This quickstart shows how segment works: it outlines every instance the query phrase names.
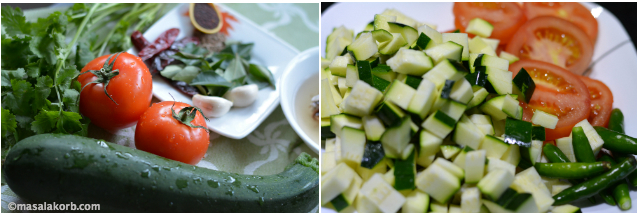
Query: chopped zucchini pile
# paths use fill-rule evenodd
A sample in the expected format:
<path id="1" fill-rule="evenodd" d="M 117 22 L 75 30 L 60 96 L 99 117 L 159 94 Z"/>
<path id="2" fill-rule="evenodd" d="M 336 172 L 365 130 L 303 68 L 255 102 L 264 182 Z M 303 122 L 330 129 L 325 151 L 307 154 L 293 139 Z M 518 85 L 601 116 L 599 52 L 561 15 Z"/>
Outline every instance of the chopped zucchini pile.
<path id="1" fill-rule="evenodd" d="M 395 10 L 387 10 L 374 16 L 367 28 L 356 36 L 347 29 L 337 28 L 330 34 L 326 45 L 329 51 L 340 53 L 323 60 L 326 65 L 322 73 L 322 110 L 321 133 L 326 145 L 322 160 L 322 205 L 340 212 L 436 212 L 546 212 L 553 209 L 553 195 L 570 186 L 568 182 L 541 177 L 533 166 L 537 162 L 547 162 L 542 152 L 545 128 L 555 128 L 558 118 L 546 113 L 535 113 L 534 124 L 522 120 L 522 108 L 519 101 L 529 102 L 536 84 L 524 69 L 514 79 L 508 65 L 518 59 L 503 51 L 499 58 L 494 51 L 500 41 L 488 38 L 494 28 L 484 20 L 472 20 L 468 29 L 478 36 L 470 38 L 464 33 L 439 33 L 434 26 L 415 21 Z M 593 150 L 598 151 L 603 143 L 585 120 L 580 124 L 590 139 Z M 574 157 L 570 141 L 563 144 L 558 140 L 557 145 L 570 159 Z M 574 206 L 555 207 L 558 212 L 574 212 Z"/>

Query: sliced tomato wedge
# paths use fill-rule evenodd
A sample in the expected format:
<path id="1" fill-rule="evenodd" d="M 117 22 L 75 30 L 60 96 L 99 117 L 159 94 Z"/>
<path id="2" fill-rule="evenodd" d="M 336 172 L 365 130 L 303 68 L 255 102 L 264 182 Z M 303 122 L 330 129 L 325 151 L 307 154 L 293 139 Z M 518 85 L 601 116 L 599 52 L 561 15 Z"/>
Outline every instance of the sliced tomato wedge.
<path id="1" fill-rule="evenodd" d="M 588 89 L 590 94 L 591 104 L 590 114 L 587 120 L 594 126 L 600 126 L 607 127 L 612 109 L 613 101 L 613 97 L 612 93 L 608 87 L 602 82 L 598 80 L 592 79 L 585 76 L 580 76 L 580 78 L 586 85 Z"/>
<path id="2" fill-rule="evenodd" d="M 521 59 L 532 59 L 552 63 L 561 67 L 565 68 L 573 73 L 580 75 L 586 70 L 590 63 L 593 55 L 593 46 L 590 40 L 583 30 L 566 20 L 549 16 L 542 16 L 530 20 L 520 27 L 507 46 L 505 51 L 515 55 Z"/>
<path id="3" fill-rule="evenodd" d="M 527 18 L 530 19 L 541 16 L 549 16 L 558 17 L 567 20 L 576 25 L 583 30 L 594 44 L 596 40 L 598 32 L 598 22 L 592 14 L 591 11 L 581 4 L 574 2 L 525 2 L 523 6 L 524 12 Z"/>
<path id="4" fill-rule="evenodd" d="M 455 17 L 455 24 L 456 28 L 464 32 L 470 21 L 475 18 L 480 18 L 486 20 L 494 26 L 494 29 L 490 37 L 500 40 L 500 44 L 507 44 L 516 31 L 526 20 L 522 9 L 519 4 L 511 2 L 501 2 L 497 3 L 493 2 L 454 2 L 453 12 Z"/>
<path id="5" fill-rule="evenodd" d="M 522 67 L 527 71 L 534 81 L 536 85 L 533 95 L 528 104 L 520 101 L 520 105 L 524 108 L 523 120 L 527 121 L 531 121 L 534 110 L 540 110 L 550 114 L 557 115 L 559 119 L 555 129 L 546 129 L 546 141 L 549 141 L 568 136 L 572 130 L 573 126 L 579 122 L 589 117 L 591 105 L 590 95 L 586 85 L 580 78 L 567 70 L 553 64 L 534 60 L 523 59 L 510 65 L 514 77 Z"/>

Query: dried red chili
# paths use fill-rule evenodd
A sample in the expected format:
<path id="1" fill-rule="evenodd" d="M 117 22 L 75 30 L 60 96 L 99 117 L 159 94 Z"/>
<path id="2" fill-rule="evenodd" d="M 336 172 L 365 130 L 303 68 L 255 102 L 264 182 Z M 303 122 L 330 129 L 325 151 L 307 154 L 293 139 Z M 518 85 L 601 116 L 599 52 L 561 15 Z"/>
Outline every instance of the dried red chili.
<path id="1" fill-rule="evenodd" d="M 138 51 L 151 44 L 150 43 L 146 38 L 145 38 L 141 32 L 137 31 L 136 31 L 131 34 L 131 41 Z"/>
<path id="2" fill-rule="evenodd" d="M 161 34 L 155 41 L 155 42 L 143 48 L 138 54 L 141 58 L 144 61 L 153 57 L 157 55 L 163 51 L 171 47 L 171 46 L 177 37 L 179 33 L 179 29 L 177 28 L 172 28 Z"/>

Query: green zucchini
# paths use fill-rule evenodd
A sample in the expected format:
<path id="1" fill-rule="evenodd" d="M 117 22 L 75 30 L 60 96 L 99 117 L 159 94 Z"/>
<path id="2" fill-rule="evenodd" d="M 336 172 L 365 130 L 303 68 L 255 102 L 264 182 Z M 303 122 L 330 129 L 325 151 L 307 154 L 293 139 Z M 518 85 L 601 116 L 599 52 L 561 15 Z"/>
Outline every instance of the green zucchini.
<path id="1" fill-rule="evenodd" d="M 164 158 L 139 150 L 98 140 L 72 135 L 42 134 L 27 138 L 16 144 L 9 152 L 3 166 L 6 183 L 20 197 L 34 203 L 50 202 L 65 203 L 85 203 L 100 204 L 101 209 L 116 212 L 227 212 L 308 212 L 318 205 L 319 191 L 318 161 L 303 153 L 281 173 L 268 176 L 244 175 L 206 169 Z"/>

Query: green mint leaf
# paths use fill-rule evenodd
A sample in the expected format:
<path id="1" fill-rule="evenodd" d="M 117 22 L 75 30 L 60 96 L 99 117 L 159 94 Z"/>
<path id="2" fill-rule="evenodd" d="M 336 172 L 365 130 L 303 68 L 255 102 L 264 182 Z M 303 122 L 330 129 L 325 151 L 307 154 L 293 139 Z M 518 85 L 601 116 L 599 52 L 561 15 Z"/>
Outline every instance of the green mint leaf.
<path id="1" fill-rule="evenodd" d="M 172 80 L 178 81 L 182 81 L 187 83 L 190 84 L 194 78 L 196 78 L 199 73 L 200 73 L 200 69 L 199 67 L 191 66 L 187 66 L 185 67 L 175 75 L 172 78 Z"/>
<path id="2" fill-rule="evenodd" d="M 24 69 L 23 68 L 19 68 L 15 70 L 1 70 L 1 78 L 2 78 L 1 82 L 1 86 L 11 86 L 11 80 L 15 79 L 17 80 L 21 80 L 25 79 L 26 75 L 26 73 Z"/>
<path id="3" fill-rule="evenodd" d="M 1 108 L 1 127 L 0 125 L 1 131 L 1 135 L 3 138 L 7 137 L 11 134 L 16 131 L 17 124 L 15 116 L 8 110 L 3 108 Z"/>
<path id="4" fill-rule="evenodd" d="M 226 79 L 215 72 L 213 71 L 203 71 L 197 75 L 191 82 L 190 85 L 194 85 L 192 86 L 199 85 L 206 86 L 219 87 L 223 87 L 227 88 L 232 87 L 232 84 L 226 80 Z"/>
<path id="5" fill-rule="evenodd" d="M 32 122 L 31 130 L 33 131 L 37 134 L 42 134 L 51 132 L 51 130 L 55 127 L 57 122 L 58 122 L 59 116 L 59 112 L 57 111 L 52 111 L 42 110 L 39 114 L 35 116 L 35 121 Z"/>
<path id="6" fill-rule="evenodd" d="M 27 35 L 19 35 L 12 38 L 8 38 L 5 34 L 2 34 L 1 51 L 1 65 L 3 69 L 13 69 L 22 68 L 29 63 L 28 59 L 31 54 L 29 43 L 30 44 L 32 37 Z"/>
<path id="7" fill-rule="evenodd" d="M 179 65 L 167 65 L 161 72 L 160 70 L 160 75 L 169 79 L 171 79 L 180 72 L 183 68 L 183 66 Z"/>
<path id="8" fill-rule="evenodd" d="M 225 69 L 223 78 L 224 77 L 227 81 L 234 81 L 234 80 L 245 76 L 246 75 L 246 71 L 241 58 L 237 54 L 236 57 L 230 61 L 230 62 L 227 68 Z"/>
<path id="9" fill-rule="evenodd" d="M 61 69 L 58 74 L 56 81 L 56 85 L 59 85 L 61 89 L 66 89 L 70 88 L 71 83 L 76 80 L 72 80 L 80 73 L 74 68 L 76 67 L 66 67 L 68 68 Z"/>
<path id="10" fill-rule="evenodd" d="M 227 42 L 226 44 L 226 48 L 219 52 L 222 54 L 227 54 L 238 55 L 242 58 L 246 60 L 250 60 L 251 56 L 251 51 L 254 45 L 254 43 L 244 43 L 246 44 L 240 43 L 235 43 Z"/>
<path id="11" fill-rule="evenodd" d="M 3 29 L 4 27 L 4 32 L 9 35 L 12 36 L 19 34 L 30 34 L 31 27 L 29 22 L 25 22 L 25 18 L 21 9 L 17 7 L 15 9 L 10 6 L 6 6 L 1 8 L 1 14 L 2 18 L 1 19 Z"/>
<path id="12" fill-rule="evenodd" d="M 62 115 L 60 119 L 58 120 L 57 125 L 57 129 L 53 132 L 60 133 L 71 134 L 79 132 L 81 132 L 83 128 L 83 124 L 81 122 L 82 116 L 78 113 L 74 112 L 62 111 Z"/>
<path id="13" fill-rule="evenodd" d="M 275 79 L 273 75 L 270 70 L 265 67 L 255 64 L 250 64 L 249 67 L 249 73 L 254 76 L 261 81 L 265 81 L 270 84 L 273 88 L 276 88 L 276 84 Z"/>
<path id="14" fill-rule="evenodd" d="M 181 53 L 186 56 L 192 58 L 199 58 L 204 57 L 208 54 L 208 50 L 202 47 L 197 45 L 194 43 L 189 43 L 184 46 L 185 47 L 180 48 L 180 53 Z"/>

